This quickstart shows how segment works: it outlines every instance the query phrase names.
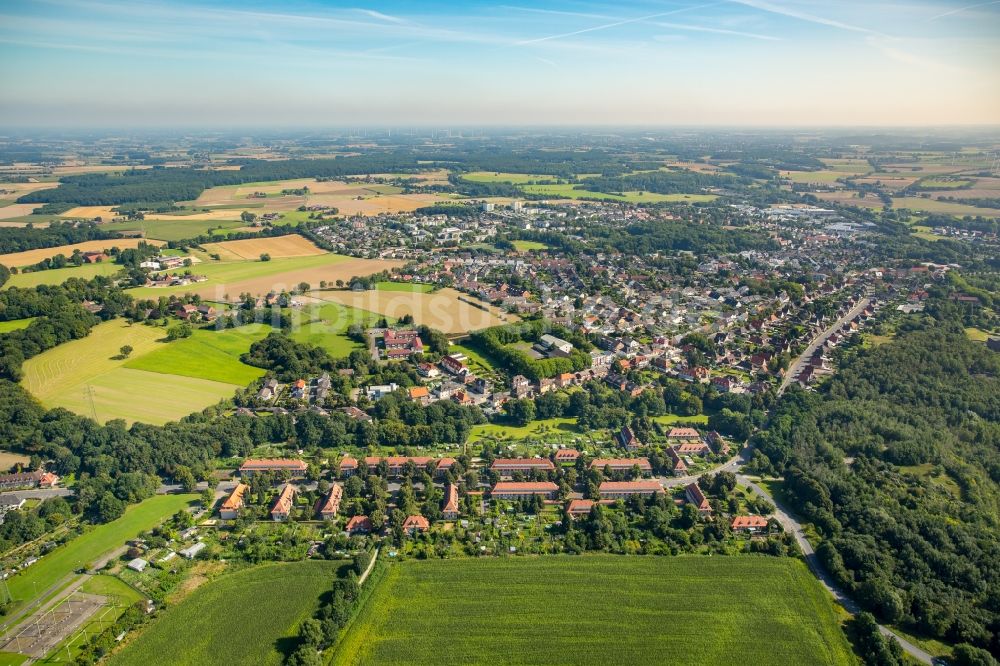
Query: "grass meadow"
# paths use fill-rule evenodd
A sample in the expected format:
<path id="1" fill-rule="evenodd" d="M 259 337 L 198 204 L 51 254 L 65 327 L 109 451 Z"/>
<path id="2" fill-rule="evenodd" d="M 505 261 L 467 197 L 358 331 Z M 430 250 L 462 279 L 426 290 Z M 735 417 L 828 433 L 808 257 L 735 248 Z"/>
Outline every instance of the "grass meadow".
<path id="1" fill-rule="evenodd" d="M 830 598 L 801 561 L 785 558 L 753 557 L 682 557 L 559 556 L 555 557 L 410 561 L 393 565 L 345 635 L 330 663 L 339 665 L 440 664 L 720 664 L 736 658 L 747 664 L 854 664 Z"/>
<path id="2" fill-rule="evenodd" d="M 293 646 L 299 623 L 315 612 L 321 595 L 331 587 L 340 567 L 337 563 L 321 561 L 305 561 L 292 563 L 262 565 L 225 575 L 198 588 L 180 603 L 166 610 L 159 619 L 107 662 L 112 666 L 146 666 L 165 663 L 177 665 L 228 664 L 281 665 L 283 661 L 283 651 Z"/>
<path id="3" fill-rule="evenodd" d="M 527 252 L 537 250 L 546 250 L 550 247 L 544 243 L 534 241 L 516 240 L 511 242 L 518 252 Z"/>
<path id="4" fill-rule="evenodd" d="M 7 579 L 7 585 L 14 600 L 12 611 L 59 582 L 81 567 L 87 567 L 102 556 L 122 545 L 128 540 L 157 525 L 195 500 L 196 495 L 157 495 L 128 508 L 123 516 L 112 522 L 96 526 L 62 546 L 43 556 L 33 566 Z"/>
<path id="5" fill-rule="evenodd" d="M 123 268 L 111 262 L 102 262 L 94 264 L 85 264 L 81 266 L 14 274 L 2 288 L 18 287 L 23 288 L 31 288 L 41 285 L 58 285 L 73 277 L 89 280 L 98 275 L 113 275 Z"/>
<path id="6" fill-rule="evenodd" d="M 62 407 L 103 422 L 115 419 L 160 424 L 177 419 L 233 396 L 234 392 L 262 374 L 260 370 L 240 363 L 238 356 L 254 342 L 267 334 L 268 326 L 255 325 L 227 331 L 196 330 L 190 338 L 166 342 L 164 328 L 142 325 L 130 325 L 117 319 L 95 326 L 87 337 L 62 344 L 24 362 L 23 385 L 47 407 Z M 134 348 L 129 359 L 120 358 L 120 347 L 127 344 Z"/>
<path id="7" fill-rule="evenodd" d="M 289 336 L 298 342 L 315 345 L 324 348 L 335 357 L 347 356 L 356 349 L 364 349 L 365 345 L 347 337 L 346 332 L 351 324 L 357 322 L 368 328 L 375 325 L 382 315 L 333 302 L 318 304 L 311 304 L 299 309 L 289 310 L 294 322 Z"/>
<path id="8" fill-rule="evenodd" d="M 0 334 L 8 333 L 9 332 L 26 328 L 37 318 L 34 317 L 4 321 L 0 321 Z"/>

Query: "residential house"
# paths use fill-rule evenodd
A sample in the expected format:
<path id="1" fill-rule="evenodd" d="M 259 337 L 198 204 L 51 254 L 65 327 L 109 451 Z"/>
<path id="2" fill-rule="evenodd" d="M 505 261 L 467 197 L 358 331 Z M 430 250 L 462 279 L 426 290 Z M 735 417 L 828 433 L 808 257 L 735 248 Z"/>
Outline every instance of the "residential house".
<path id="1" fill-rule="evenodd" d="M 743 532 L 753 534 L 766 530 L 768 526 L 768 518 L 761 516 L 751 515 L 749 516 L 735 516 L 732 520 L 731 527 L 734 532 Z"/>
<path id="2" fill-rule="evenodd" d="M 294 507 L 294 503 L 297 492 L 296 486 L 290 484 L 285 484 L 271 509 L 270 513 L 273 521 L 284 521 L 288 520 Z"/>
<path id="3" fill-rule="evenodd" d="M 685 496 L 687 500 L 697 508 L 701 517 L 706 518 L 711 517 L 712 511 L 710 504 L 697 483 L 690 483 L 685 488 Z"/>
<path id="4" fill-rule="evenodd" d="M 702 437 L 696 429 L 688 427 L 672 427 L 667 436 L 669 440 L 678 441 L 699 441 Z"/>
<path id="5" fill-rule="evenodd" d="M 232 492 L 226 499 L 220 507 L 220 517 L 224 520 L 233 520 L 237 518 L 240 510 L 244 507 L 245 503 L 244 497 L 249 488 L 248 484 L 238 483 Z"/>
<path id="6" fill-rule="evenodd" d="M 499 482 L 493 487 L 491 494 L 492 498 L 500 500 L 518 500 L 537 496 L 541 496 L 546 499 L 555 499 L 559 487 L 553 482 L 545 481 L 543 482 Z"/>
<path id="7" fill-rule="evenodd" d="M 668 447 L 666 451 L 673 464 L 673 472 L 674 476 L 685 476 L 689 469 L 674 447 Z"/>
<path id="8" fill-rule="evenodd" d="M 338 473 L 340 478 L 345 479 L 357 473 L 358 469 L 358 461 L 352 457 L 348 456 L 345 456 L 338 465 Z"/>
<path id="9" fill-rule="evenodd" d="M 629 426 L 624 426 L 615 436 L 616 442 L 627 450 L 635 450 L 641 448 L 643 444 L 634 433 Z"/>
<path id="10" fill-rule="evenodd" d="M 411 515 L 406 518 L 402 526 L 403 531 L 412 536 L 419 532 L 426 532 L 430 527 L 428 519 L 421 515 Z"/>
<path id="11" fill-rule="evenodd" d="M 317 513 L 322 520 L 333 520 L 337 515 L 343 495 L 343 486 L 334 482 L 326 498 L 321 498 L 317 504 Z"/>
<path id="12" fill-rule="evenodd" d="M 641 474 L 647 475 L 652 473 L 651 464 L 647 458 L 643 457 L 639 458 L 621 458 L 607 459 L 599 458 L 592 461 L 590 467 L 601 471 L 608 469 L 613 472 L 629 472 L 638 467 Z"/>
<path id="13" fill-rule="evenodd" d="M 304 461 L 296 459 L 248 459 L 240 466 L 239 471 L 241 478 L 248 479 L 257 474 L 265 472 L 288 472 L 291 479 L 300 479 L 305 477 L 307 470 L 307 465 Z"/>
<path id="14" fill-rule="evenodd" d="M 609 481 L 602 482 L 599 488 L 600 497 L 603 499 L 624 499 L 633 495 L 646 496 L 650 496 L 664 492 L 663 487 L 658 480 L 638 480 L 634 481 L 619 482 Z"/>
<path id="15" fill-rule="evenodd" d="M 593 500 L 579 499 L 575 499 L 570 501 L 567 507 L 567 514 L 571 519 L 588 516 L 594 504 Z"/>
<path id="16" fill-rule="evenodd" d="M 361 534 L 368 534 L 372 532 L 373 526 L 369 518 L 365 516 L 360 515 L 350 518 L 344 530 L 350 535 Z"/>
<path id="17" fill-rule="evenodd" d="M 448 484 L 445 489 L 445 495 L 444 504 L 442 508 L 442 516 L 447 520 L 454 520 L 458 518 L 459 514 L 459 498 L 457 486 L 453 484 Z"/>
<path id="18" fill-rule="evenodd" d="M 546 471 L 555 471 L 555 466 L 552 461 L 546 458 L 523 458 L 507 459 L 499 458 L 494 460 L 491 466 L 491 470 L 498 472 L 503 477 L 509 477 L 516 472 L 529 473 L 535 470 Z"/>
<path id="19" fill-rule="evenodd" d="M 560 464 L 567 463 L 573 463 L 580 457 L 580 452 L 574 449 L 561 449 L 555 452 L 554 457 L 555 462 Z"/>

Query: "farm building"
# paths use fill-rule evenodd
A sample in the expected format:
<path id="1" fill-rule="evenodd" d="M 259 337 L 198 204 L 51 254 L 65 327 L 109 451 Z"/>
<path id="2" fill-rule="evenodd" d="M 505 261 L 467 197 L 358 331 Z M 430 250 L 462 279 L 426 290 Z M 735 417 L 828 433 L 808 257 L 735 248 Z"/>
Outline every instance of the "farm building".
<path id="1" fill-rule="evenodd" d="M 288 520 L 294 507 L 294 502 L 297 491 L 296 487 L 291 484 L 286 484 L 282 489 L 271 510 L 271 516 L 273 521 L 283 521 Z"/>
<path id="2" fill-rule="evenodd" d="M 250 478 L 255 474 L 266 472 L 288 472 L 293 479 L 303 478 L 306 474 L 307 469 L 307 465 L 304 461 L 296 459 L 248 459 L 243 463 L 239 469 L 241 478 Z"/>
<path id="3" fill-rule="evenodd" d="M 515 500 L 529 498 L 539 495 L 547 499 L 554 499 L 558 491 L 558 486 L 552 482 L 544 481 L 546 482 L 499 482 L 492 488 L 491 495 L 494 499 L 507 500 Z"/>
<path id="4" fill-rule="evenodd" d="M 249 488 L 248 484 L 239 483 L 223 503 L 220 508 L 220 518 L 227 520 L 233 520 L 237 518 L 239 511 L 244 505 L 244 496 Z"/>
<path id="5" fill-rule="evenodd" d="M 198 542 L 189 547 L 179 551 L 180 555 L 188 559 L 193 559 L 206 548 L 206 544 L 203 542 Z"/>
<path id="6" fill-rule="evenodd" d="M 608 481 L 602 482 L 599 488 L 599 492 L 602 499 L 623 499 L 633 495 L 650 496 L 663 492 L 663 488 L 659 481 L 653 480 L 638 480 L 640 481 L 618 482 L 614 482 Z"/>

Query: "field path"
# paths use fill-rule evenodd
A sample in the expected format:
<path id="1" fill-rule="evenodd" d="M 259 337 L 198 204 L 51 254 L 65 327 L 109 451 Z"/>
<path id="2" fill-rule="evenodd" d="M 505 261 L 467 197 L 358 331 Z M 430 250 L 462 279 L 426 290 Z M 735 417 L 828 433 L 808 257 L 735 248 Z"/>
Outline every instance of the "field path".
<path id="1" fill-rule="evenodd" d="M 373 569 L 380 551 L 380 548 L 377 547 L 374 552 L 370 562 L 368 566 L 358 581 L 359 586 L 364 584 L 365 580 L 366 580 Z"/>

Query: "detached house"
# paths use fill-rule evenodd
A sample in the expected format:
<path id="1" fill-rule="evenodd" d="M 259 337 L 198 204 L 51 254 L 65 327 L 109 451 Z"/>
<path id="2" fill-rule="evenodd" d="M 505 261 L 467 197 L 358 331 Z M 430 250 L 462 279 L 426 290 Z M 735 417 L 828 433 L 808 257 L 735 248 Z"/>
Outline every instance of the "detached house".
<path id="1" fill-rule="evenodd" d="M 297 494 L 297 489 L 291 484 L 286 484 L 279 495 L 271 509 L 271 516 L 273 521 L 287 521 L 294 507 L 294 501 Z"/>

